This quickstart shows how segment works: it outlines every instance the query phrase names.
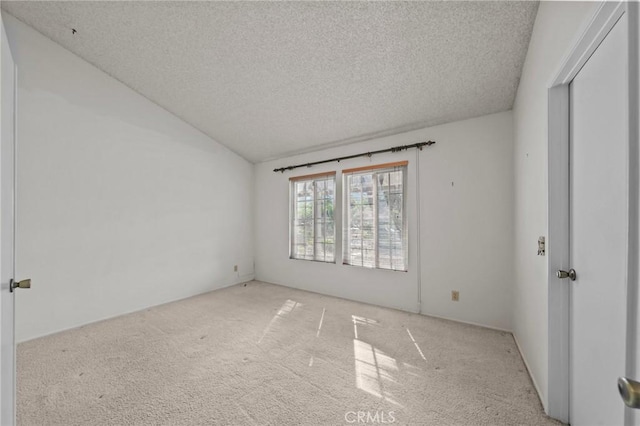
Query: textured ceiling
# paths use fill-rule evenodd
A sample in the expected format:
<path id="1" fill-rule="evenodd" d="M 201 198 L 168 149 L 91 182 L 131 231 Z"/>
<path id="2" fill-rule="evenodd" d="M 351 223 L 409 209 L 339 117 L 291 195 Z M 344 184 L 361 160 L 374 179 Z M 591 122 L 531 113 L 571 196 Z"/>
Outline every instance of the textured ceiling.
<path id="1" fill-rule="evenodd" d="M 512 107 L 537 9 L 536 2 L 78 2 L 2 2 L 3 9 L 254 163 L 290 154 L 507 110 Z"/>

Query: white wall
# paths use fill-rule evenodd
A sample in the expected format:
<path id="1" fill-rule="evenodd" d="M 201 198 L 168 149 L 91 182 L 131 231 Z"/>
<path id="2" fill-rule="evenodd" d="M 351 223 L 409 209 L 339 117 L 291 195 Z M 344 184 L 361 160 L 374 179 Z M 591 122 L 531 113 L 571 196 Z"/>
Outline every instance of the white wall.
<path id="1" fill-rule="evenodd" d="M 423 313 L 445 317 L 503 329 L 511 330 L 511 307 L 513 279 L 513 116 L 511 111 L 426 129 L 423 134 L 438 141 L 439 146 L 432 152 L 425 152 L 421 159 L 421 205 L 422 299 Z M 451 302 L 451 289 L 460 289 L 460 303 Z"/>
<path id="2" fill-rule="evenodd" d="M 255 246 L 256 278 L 264 281 L 414 312 L 418 310 L 418 284 L 422 282 L 422 312 L 502 329 L 510 329 L 513 250 L 512 228 L 513 222 L 512 150 L 513 142 L 512 112 L 505 112 L 468 120 L 259 164 L 255 165 Z M 338 170 L 337 181 L 341 182 L 340 169 L 408 159 L 409 272 L 396 272 L 341 265 L 341 247 L 337 251 L 338 264 L 330 264 L 288 259 L 289 245 L 289 177 L 331 170 Z M 416 150 L 377 155 L 370 159 L 357 159 L 281 173 L 273 173 L 274 168 L 419 142 L 434 139 L 437 144 L 419 153 L 421 249 L 419 281 L 417 249 L 417 219 Z M 452 289 L 460 290 L 460 302 L 452 302 L 450 293 Z M 341 222 L 341 194 L 339 190 L 337 220 Z M 341 233 L 338 225 L 338 241 Z"/>
<path id="3" fill-rule="evenodd" d="M 548 323 L 547 258 L 537 256 L 537 241 L 539 236 L 547 235 L 548 181 L 547 141 L 548 129 L 547 123 L 548 105 L 547 91 L 554 77 L 559 70 L 565 56 L 575 44 L 599 5 L 597 2 L 541 2 L 537 16 L 514 107 L 515 146 L 514 151 L 515 183 L 515 282 L 513 304 L 513 325 L 514 333 L 544 405 L 547 406 L 548 360 Z"/>
<path id="4" fill-rule="evenodd" d="M 16 298 L 16 340 L 22 341 L 75 326 L 208 291 L 252 278 L 253 269 L 252 222 L 253 166 L 171 114 L 10 16 L 4 16 L 19 70 L 17 278 L 33 278 L 33 289 L 19 291 Z M 240 272 L 232 271 L 237 263 Z"/>

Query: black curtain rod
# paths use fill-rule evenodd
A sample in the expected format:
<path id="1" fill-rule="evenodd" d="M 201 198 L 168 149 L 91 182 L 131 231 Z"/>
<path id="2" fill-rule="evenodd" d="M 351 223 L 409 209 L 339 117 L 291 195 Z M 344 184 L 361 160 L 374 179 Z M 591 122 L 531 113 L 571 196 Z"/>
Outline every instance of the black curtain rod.
<path id="1" fill-rule="evenodd" d="M 411 148 L 415 148 L 422 150 L 424 146 L 430 146 L 436 143 L 435 141 L 427 141 L 425 142 L 421 142 L 409 145 L 396 146 L 391 148 L 368 152 L 347 156 L 340 157 L 319 161 L 274 169 L 273 172 L 280 172 L 284 173 L 284 171 L 304 167 L 310 167 L 316 165 L 332 162 L 339 162 L 343 160 L 351 159 L 361 157 L 370 157 L 375 154 L 390 152 L 397 152 L 410 149 Z"/>

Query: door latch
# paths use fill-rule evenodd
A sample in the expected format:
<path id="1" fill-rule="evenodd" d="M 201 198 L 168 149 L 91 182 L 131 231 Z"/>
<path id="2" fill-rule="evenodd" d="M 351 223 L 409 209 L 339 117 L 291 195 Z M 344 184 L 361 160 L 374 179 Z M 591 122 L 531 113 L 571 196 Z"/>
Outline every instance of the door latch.
<path id="1" fill-rule="evenodd" d="M 10 281 L 10 285 L 9 287 L 11 292 L 12 292 L 17 288 L 22 288 L 26 289 L 31 288 L 31 279 L 27 279 L 15 282 L 12 278 Z"/>

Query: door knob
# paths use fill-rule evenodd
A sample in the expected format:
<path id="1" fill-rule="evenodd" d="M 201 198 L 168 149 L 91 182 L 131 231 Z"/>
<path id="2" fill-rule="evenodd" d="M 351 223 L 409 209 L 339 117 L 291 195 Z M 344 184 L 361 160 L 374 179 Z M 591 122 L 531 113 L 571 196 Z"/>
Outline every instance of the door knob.
<path id="1" fill-rule="evenodd" d="M 558 279 L 564 279 L 568 278 L 572 281 L 575 281 L 577 276 L 576 271 L 573 269 L 568 270 L 570 271 L 558 270 L 556 274 Z"/>
<path id="2" fill-rule="evenodd" d="M 640 383 L 636 381 L 622 377 L 618 379 L 618 386 L 619 392 L 625 404 L 630 407 L 636 409 L 640 408 Z"/>
<path id="3" fill-rule="evenodd" d="M 17 282 L 12 279 L 10 280 L 10 284 L 9 288 L 12 293 L 16 288 L 24 288 L 26 289 L 31 288 L 31 279 L 27 279 L 23 280 Z"/>

